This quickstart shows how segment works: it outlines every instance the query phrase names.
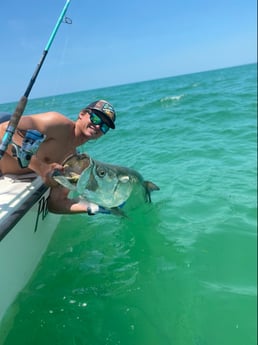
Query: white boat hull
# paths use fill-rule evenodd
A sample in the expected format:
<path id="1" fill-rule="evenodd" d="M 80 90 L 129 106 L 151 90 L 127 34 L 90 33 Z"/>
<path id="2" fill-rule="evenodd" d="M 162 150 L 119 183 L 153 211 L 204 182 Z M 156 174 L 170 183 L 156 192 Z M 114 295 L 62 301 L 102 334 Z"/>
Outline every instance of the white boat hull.
<path id="1" fill-rule="evenodd" d="M 60 216 L 49 213 L 47 209 L 47 199 L 50 191 L 44 185 L 39 177 L 32 180 L 28 179 L 24 181 L 18 180 L 11 177 L 0 177 L 0 322 L 9 307 L 13 302 L 17 295 L 29 281 L 47 247 L 60 219 Z"/>

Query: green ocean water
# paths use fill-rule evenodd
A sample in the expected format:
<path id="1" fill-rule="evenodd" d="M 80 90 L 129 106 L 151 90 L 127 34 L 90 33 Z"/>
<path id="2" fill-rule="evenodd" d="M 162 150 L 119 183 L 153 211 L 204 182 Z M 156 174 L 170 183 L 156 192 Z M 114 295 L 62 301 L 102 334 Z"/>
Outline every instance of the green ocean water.
<path id="1" fill-rule="evenodd" d="M 258 342 L 256 337 L 257 305 L 257 154 L 257 64 L 243 66 L 150 81 L 33 100 L 27 105 L 26 114 L 52 110 L 58 110 L 74 120 L 82 107 L 98 98 L 108 99 L 115 107 L 118 114 L 116 130 L 110 132 L 97 141 L 85 145 L 80 149 L 89 153 L 96 159 L 133 168 L 160 187 L 160 191 L 153 193 L 151 205 L 142 205 L 126 219 L 108 215 L 66 215 L 62 217 L 47 251 L 32 279 L 16 299 L 14 306 L 16 313 L 13 317 L 8 335 L 2 345 L 152 345 L 254 345 Z M 13 111 L 14 104 L 0 105 L 0 111 Z"/>

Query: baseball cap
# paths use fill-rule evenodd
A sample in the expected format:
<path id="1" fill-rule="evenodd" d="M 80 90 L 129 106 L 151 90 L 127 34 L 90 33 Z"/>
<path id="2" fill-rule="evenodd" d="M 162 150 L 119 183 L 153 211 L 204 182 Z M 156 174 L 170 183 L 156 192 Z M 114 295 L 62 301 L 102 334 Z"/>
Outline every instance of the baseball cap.
<path id="1" fill-rule="evenodd" d="M 108 102 L 104 100 L 99 100 L 90 104 L 86 107 L 86 111 L 88 109 L 94 111 L 94 113 L 95 113 L 100 116 L 100 117 L 110 128 L 115 129 L 115 124 L 116 114 L 114 109 L 112 105 Z"/>

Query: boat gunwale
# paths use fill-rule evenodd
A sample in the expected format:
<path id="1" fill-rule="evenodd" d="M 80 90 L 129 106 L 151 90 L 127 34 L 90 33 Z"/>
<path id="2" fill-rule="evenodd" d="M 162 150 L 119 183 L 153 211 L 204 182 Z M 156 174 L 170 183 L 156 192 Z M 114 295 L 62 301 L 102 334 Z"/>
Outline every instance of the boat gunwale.
<path id="1" fill-rule="evenodd" d="M 4 238 L 15 226 L 21 219 L 33 206 L 47 190 L 50 187 L 47 187 L 43 182 L 40 186 L 35 188 L 35 189 L 23 203 L 7 217 L 2 221 L 1 220 L 0 237 L 0 243 Z"/>

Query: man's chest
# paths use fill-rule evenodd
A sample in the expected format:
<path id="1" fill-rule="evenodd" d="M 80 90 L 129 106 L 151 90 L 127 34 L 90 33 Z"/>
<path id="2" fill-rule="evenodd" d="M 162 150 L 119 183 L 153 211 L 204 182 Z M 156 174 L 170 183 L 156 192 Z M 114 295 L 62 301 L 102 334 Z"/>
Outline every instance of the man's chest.
<path id="1" fill-rule="evenodd" d="M 51 163 L 55 162 L 58 163 L 62 163 L 65 159 L 68 156 L 75 153 L 76 149 L 75 145 L 73 145 L 73 141 L 71 137 L 68 137 L 57 140 L 55 139 L 51 139 L 47 140 L 41 144 L 37 153 L 37 158 L 46 163 Z"/>

